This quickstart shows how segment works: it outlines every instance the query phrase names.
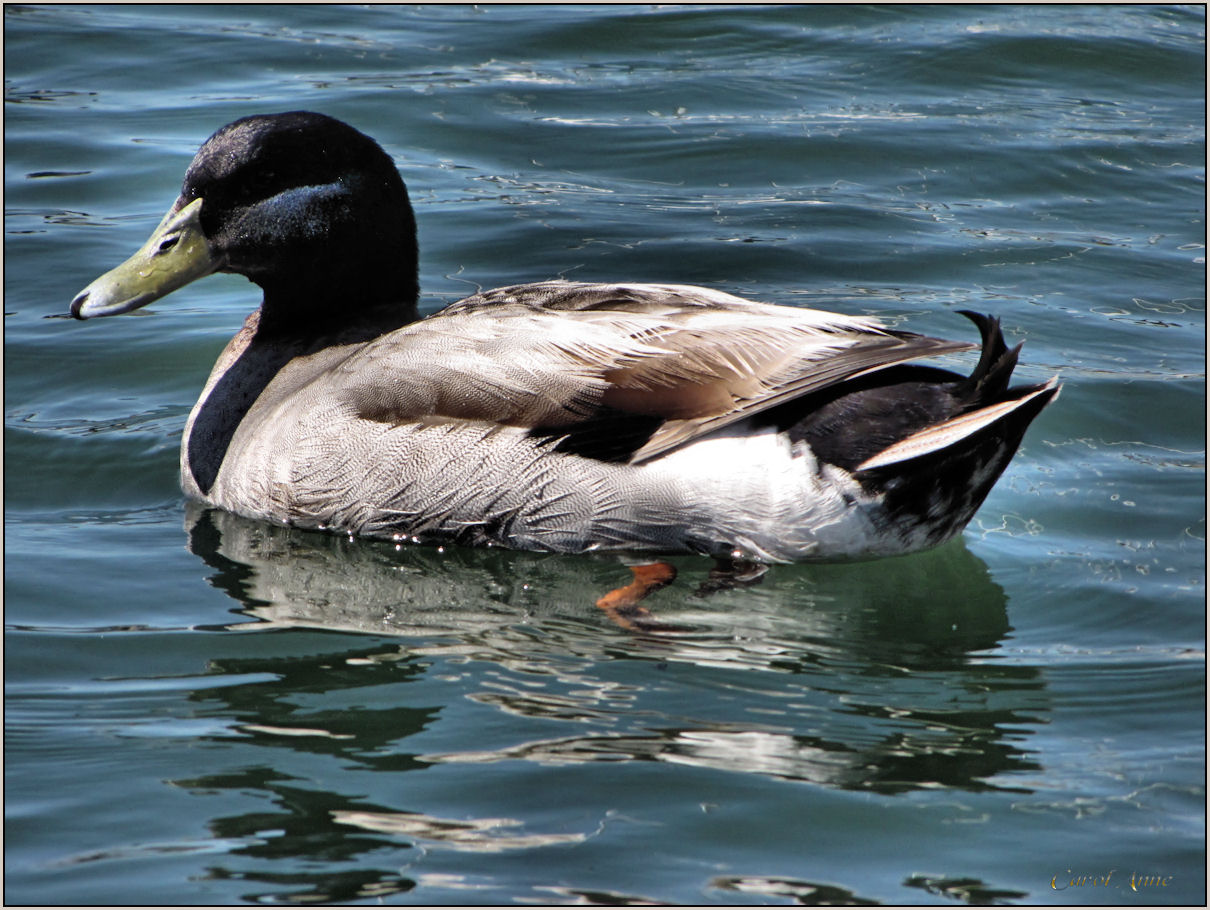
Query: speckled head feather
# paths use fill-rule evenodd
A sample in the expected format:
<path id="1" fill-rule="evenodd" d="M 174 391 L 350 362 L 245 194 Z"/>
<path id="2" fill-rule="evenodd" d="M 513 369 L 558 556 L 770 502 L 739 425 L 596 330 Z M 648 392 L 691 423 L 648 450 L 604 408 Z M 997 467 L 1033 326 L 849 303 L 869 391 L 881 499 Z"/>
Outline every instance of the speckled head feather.
<path id="1" fill-rule="evenodd" d="M 219 129 L 200 148 L 186 172 L 176 209 L 202 198 L 201 223 L 214 255 L 224 261 L 221 270 L 245 275 L 265 289 L 265 322 L 323 320 L 332 314 L 347 322 L 349 308 L 398 304 L 406 321 L 414 318 L 418 290 L 416 228 L 406 189 L 391 159 L 375 141 L 342 122 L 322 114 L 300 111 L 244 117 Z"/>

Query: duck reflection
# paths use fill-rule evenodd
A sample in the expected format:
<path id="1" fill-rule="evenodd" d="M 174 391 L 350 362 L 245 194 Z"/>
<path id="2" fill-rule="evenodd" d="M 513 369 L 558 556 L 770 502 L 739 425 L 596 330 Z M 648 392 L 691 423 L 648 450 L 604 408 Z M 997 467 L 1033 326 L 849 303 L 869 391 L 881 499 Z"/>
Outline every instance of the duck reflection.
<path id="1" fill-rule="evenodd" d="M 616 556 L 570 556 L 498 550 L 424 547 L 300 531 L 249 520 L 190 502 L 186 514 L 190 550 L 215 570 L 208 580 L 236 600 L 258 629 L 296 627 L 386 635 L 477 634 L 505 633 L 502 624 L 560 618 L 586 630 L 609 625 L 591 608 L 598 594 L 625 579 L 626 571 Z M 775 566 L 758 586 L 722 590 L 703 597 L 700 592 L 711 587 L 707 561 L 689 557 L 673 558 L 680 574 L 673 588 L 650 599 L 654 609 L 697 634 L 669 636 L 625 636 L 640 649 L 674 658 L 687 644 L 686 657 L 753 660 L 772 669 L 793 669 L 793 660 L 809 663 L 829 655 L 858 657 L 869 672 L 882 673 L 895 663 L 906 669 L 964 666 L 972 654 L 995 647 L 1009 631 L 1005 596 L 980 560 L 959 544 L 915 556 L 845 564 Z M 784 653 L 772 639 L 781 631 L 794 638 Z"/>
<path id="2" fill-rule="evenodd" d="M 200 690 L 195 698 L 221 707 L 248 743 L 310 757 L 338 757 L 344 774 L 462 767 L 518 761 L 563 767 L 632 761 L 661 762 L 886 794 L 929 788 L 1024 791 L 1038 768 L 1028 747 L 1030 732 L 1048 721 L 1049 697 L 1037 669 L 1007 660 L 999 646 L 1010 636 L 1006 596 L 980 560 L 959 543 L 917 556 L 859 564 L 774 567 L 759 586 L 695 597 L 709 570 L 708 561 L 678 560 L 679 581 L 649 601 L 655 614 L 691 631 L 678 635 L 632 634 L 615 626 L 593 606 L 598 592 L 614 587 L 627 571 L 615 558 L 405 546 L 293 531 L 191 504 L 187 516 L 189 547 L 211 570 L 207 580 L 234 600 L 239 618 L 224 628 L 245 632 L 291 630 L 281 645 L 247 633 L 230 639 L 238 653 L 212 662 L 224 674 L 269 674 L 269 681 Z M 585 817 L 582 829 L 549 832 L 495 809 L 491 818 L 438 819 L 387 799 L 368 782 L 357 797 L 310 791 L 279 775 L 257 781 L 237 776 L 177 782 L 190 788 L 268 791 L 280 810 L 267 817 L 217 820 L 225 837 L 273 829 L 267 843 L 248 850 L 304 854 L 331 849 L 373 851 L 384 845 L 491 853 L 590 838 L 605 816 Z M 295 900 L 329 900 L 411 887 L 393 871 L 355 882 L 314 883 Z M 505 729 L 493 742 L 464 727 L 469 710 L 475 726 Z M 484 709 L 517 718 L 514 726 L 484 723 Z"/>
<path id="3" fill-rule="evenodd" d="M 695 631 L 677 636 L 635 636 L 614 629 L 593 607 L 593 592 L 608 588 L 625 570 L 612 558 L 550 556 L 528 553 L 401 546 L 299 532 L 192 505 L 187 516 L 191 550 L 216 570 L 209 579 L 235 599 L 247 621 L 230 625 L 239 629 L 315 629 L 392 637 L 385 647 L 351 648 L 341 667 L 318 670 L 310 683 L 329 691 L 347 677 L 364 687 L 379 665 L 394 664 L 391 679 L 419 671 L 418 657 L 490 661 L 510 673 L 496 675 L 491 688 L 469 693 L 470 699 L 520 716 L 607 722 L 610 727 L 645 694 L 596 674 L 596 662 L 623 657 L 737 670 L 775 671 L 807 677 L 783 705 L 723 718 L 718 711 L 680 727 L 647 726 L 641 736 L 621 736 L 614 731 L 534 742 L 495 752 L 461 752 L 427 756 L 430 761 L 485 761 L 524 756 L 545 762 L 633 756 L 771 774 L 839 786 L 898 791 L 939 784 L 967 789 L 1007 786 L 1004 772 L 1036 770 L 1020 743 L 1020 730 L 1045 722 L 1048 698 L 1035 669 L 985 655 L 1009 634 L 1005 596 L 982 562 L 960 544 L 912 557 L 859 564 L 776 567 L 761 586 L 698 598 L 689 593 L 695 581 L 704 581 L 708 564 L 682 561 L 681 576 L 689 585 L 657 594 L 659 612 Z M 340 718 L 351 726 L 406 735 L 430 718 L 384 723 L 367 707 L 359 718 Z M 775 686 L 735 675 L 725 685 L 751 703 L 766 702 Z M 300 659 L 291 656 L 278 676 L 287 688 L 297 691 Z M 231 672 L 248 672 L 253 668 L 232 662 Z M 262 724 L 276 724 L 271 710 Z"/>

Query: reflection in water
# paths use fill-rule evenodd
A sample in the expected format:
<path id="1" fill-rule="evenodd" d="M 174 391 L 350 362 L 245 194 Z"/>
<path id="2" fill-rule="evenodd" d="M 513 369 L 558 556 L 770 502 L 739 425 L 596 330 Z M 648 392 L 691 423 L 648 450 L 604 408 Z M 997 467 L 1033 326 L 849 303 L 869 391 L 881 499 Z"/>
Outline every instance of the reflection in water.
<path id="1" fill-rule="evenodd" d="M 973 905 L 990 905 L 1022 900 L 1028 897 L 1027 893 L 1016 890 L 992 888 L 980 879 L 974 878 L 963 878 L 957 879 L 916 875 L 908 878 L 903 884 L 907 887 L 920 888 L 932 894 L 956 900 Z"/>
<path id="2" fill-rule="evenodd" d="M 487 818 L 466 820 L 444 819 L 413 812 L 352 812 L 343 811 L 334 813 L 334 821 L 369 831 L 403 835 L 437 846 L 464 852 L 495 853 L 509 850 L 563 844 L 579 843 L 587 839 L 587 834 L 577 832 L 561 834 L 516 834 L 500 830 L 523 826 L 523 821 L 509 818 Z"/>
<path id="3" fill-rule="evenodd" d="M 485 818 L 436 817 L 415 804 L 384 804 L 381 781 L 345 797 L 268 770 L 278 749 L 314 761 L 339 759 L 346 783 L 362 772 L 473 768 L 515 762 L 583 769 L 636 761 L 666 763 L 887 795 L 940 786 L 968 791 L 1023 789 L 1025 775 L 1038 770 L 1024 742 L 1049 713 L 1047 693 L 1035 669 L 997 660 L 990 652 L 1009 636 L 1005 596 L 976 557 L 959 544 L 923 555 L 864 564 L 774 567 L 761 586 L 694 597 L 711 563 L 687 558 L 677 561 L 682 580 L 649 600 L 655 615 L 692 631 L 680 635 L 631 634 L 614 626 L 592 604 L 628 573 L 616 559 L 402 546 L 294 531 L 191 505 L 187 520 L 190 548 L 213 570 L 209 581 L 232 597 L 242 618 L 225 628 L 246 632 L 293 629 L 290 648 L 277 657 L 262 635 L 232 636 L 233 656 L 214 659 L 216 673 L 268 675 L 270 681 L 198 690 L 193 699 L 213 707 L 265 754 L 263 766 L 178 784 L 203 792 L 231 789 L 268 795 L 274 811 L 213 821 L 218 836 L 252 838 L 236 855 L 314 857 L 333 861 L 306 881 L 281 882 L 260 871 L 239 874 L 294 892 L 253 898 L 307 901 L 352 899 L 415 887 L 394 869 L 365 870 L 364 856 L 386 846 L 493 854 L 585 842 L 607 824 L 607 809 L 555 830 L 499 810 Z M 794 882 L 798 902 L 827 902 L 826 886 Z M 712 887 L 786 896 L 783 884 L 764 892 L 742 876 Z M 437 705 L 417 705 L 419 690 Z M 344 862 L 357 866 L 333 879 Z"/>
<path id="4" fill-rule="evenodd" d="M 791 900 L 796 904 L 808 906 L 877 906 L 879 901 L 861 897 L 845 888 L 791 879 L 760 876 L 724 876 L 712 880 L 711 887 L 722 890 Z M 947 879 L 916 875 L 907 879 L 903 885 L 972 905 L 989 905 L 1028 898 L 1026 892 L 991 888 L 979 879 Z"/>
<path id="5" fill-rule="evenodd" d="M 536 886 L 534 890 L 539 893 L 526 901 L 538 905 L 545 904 L 563 906 L 661 906 L 667 903 L 647 898 L 625 894 L 615 891 L 580 889 L 561 886 Z"/>
<path id="6" fill-rule="evenodd" d="M 208 876 L 215 879 L 242 879 L 282 888 L 266 894 L 252 893 L 244 897 L 255 902 L 340 902 L 377 897 L 412 890 L 416 882 L 402 876 L 386 862 L 381 869 L 366 861 L 376 850 L 393 856 L 399 849 L 399 843 L 390 837 L 350 837 L 334 818 L 352 804 L 348 799 L 326 792 L 287 783 L 289 778 L 266 767 L 255 767 L 228 774 L 218 774 L 174 782 L 201 795 L 224 791 L 268 793 L 276 804 L 276 810 L 211 819 L 209 823 L 213 836 L 244 844 L 225 851 L 223 865 L 208 868 Z M 292 860 L 298 858 L 324 862 L 323 871 L 278 873 L 272 871 L 272 860 Z M 245 858 L 249 868 L 240 867 Z"/>
<path id="7" fill-rule="evenodd" d="M 712 880 L 711 887 L 726 891 L 792 900 L 796 904 L 810 906 L 878 906 L 878 901 L 863 898 L 844 888 L 792 879 L 761 876 L 725 876 Z"/>

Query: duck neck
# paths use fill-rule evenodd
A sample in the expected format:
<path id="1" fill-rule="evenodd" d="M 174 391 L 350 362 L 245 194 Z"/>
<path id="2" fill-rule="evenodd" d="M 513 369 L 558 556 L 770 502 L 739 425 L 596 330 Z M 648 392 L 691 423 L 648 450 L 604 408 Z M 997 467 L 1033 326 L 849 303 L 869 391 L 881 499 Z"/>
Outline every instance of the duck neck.
<path id="1" fill-rule="evenodd" d="M 258 281 L 264 292 L 257 335 L 264 336 L 318 337 L 331 335 L 373 337 L 409 324 L 417 319 L 418 284 L 415 266 L 400 268 L 397 260 L 390 264 L 380 261 L 333 268 L 330 264 L 322 269 L 300 269 L 297 273 Z"/>

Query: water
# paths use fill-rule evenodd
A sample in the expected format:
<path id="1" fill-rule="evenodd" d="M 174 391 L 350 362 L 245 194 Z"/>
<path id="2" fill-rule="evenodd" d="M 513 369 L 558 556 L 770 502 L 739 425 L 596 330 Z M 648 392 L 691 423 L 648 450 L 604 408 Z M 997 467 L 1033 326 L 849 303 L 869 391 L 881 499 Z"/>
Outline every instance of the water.
<path id="1" fill-rule="evenodd" d="M 1199 7 L 270 7 L 5 7 L 5 289 L 6 899 L 12 903 L 577 902 L 1202 903 L 1205 899 L 1205 433 L 1204 10 Z M 58 319 L 77 290 L 137 248 L 172 200 L 195 147 L 218 126 L 248 112 L 317 108 L 372 133 L 395 157 L 418 209 L 426 312 L 482 286 L 555 277 L 695 282 L 760 299 L 878 315 L 915 331 L 966 337 L 962 307 L 995 312 L 1023 349 L 1022 381 L 1060 374 L 1066 384 L 961 542 L 918 556 L 853 565 L 776 567 L 759 586 L 698 598 L 708 565 L 680 559 L 681 581 L 651 599 L 658 616 L 693 629 L 679 637 L 625 633 L 591 605 L 627 575 L 615 560 L 401 547 L 291 532 L 187 506 L 176 487 L 178 434 L 215 356 L 257 297 L 243 278 L 213 276 L 136 315 L 81 324 Z"/>

